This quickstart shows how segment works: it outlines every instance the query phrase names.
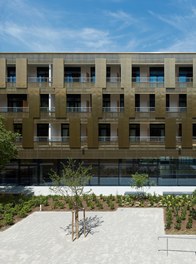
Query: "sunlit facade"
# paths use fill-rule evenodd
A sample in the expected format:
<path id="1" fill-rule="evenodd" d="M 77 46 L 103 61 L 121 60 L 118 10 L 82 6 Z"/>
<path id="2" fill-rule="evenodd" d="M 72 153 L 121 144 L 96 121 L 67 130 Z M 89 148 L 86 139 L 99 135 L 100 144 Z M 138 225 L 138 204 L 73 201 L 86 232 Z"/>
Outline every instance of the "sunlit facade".
<path id="1" fill-rule="evenodd" d="M 148 173 L 154 185 L 196 185 L 196 53 L 0 53 L 0 114 L 4 116 L 7 129 L 19 132 L 21 136 L 17 139 L 18 153 L 18 159 L 11 162 L 0 174 L 0 184 L 33 185 L 47 185 L 51 183 L 48 174 L 51 168 L 59 170 L 62 162 L 69 158 L 81 160 L 86 164 L 92 165 L 94 176 L 89 184 L 94 185 L 112 186 L 117 185 L 130 185 L 130 174 L 137 172 L 143 172 Z"/>

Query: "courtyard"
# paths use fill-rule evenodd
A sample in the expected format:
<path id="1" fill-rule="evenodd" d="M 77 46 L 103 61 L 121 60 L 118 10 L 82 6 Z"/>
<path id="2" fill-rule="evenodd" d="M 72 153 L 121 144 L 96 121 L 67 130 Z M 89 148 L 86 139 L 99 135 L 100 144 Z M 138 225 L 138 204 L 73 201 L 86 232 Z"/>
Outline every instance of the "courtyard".
<path id="1" fill-rule="evenodd" d="M 79 239 L 72 242 L 71 233 L 71 212 L 34 212 L 26 218 L 4 231 L 0 233 L 0 263 L 3 264 L 32 264 L 46 263 L 57 264 L 61 263 L 72 264 L 70 263 L 79 264 L 104 264 L 129 263 L 134 264 L 138 263 L 143 264 L 153 263 L 154 264 L 168 263 L 179 264 L 190 264 L 195 263 L 196 259 L 195 253 L 185 251 L 196 251 L 196 239 L 177 239 L 184 236 L 177 236 L 178 238 L 169 239 L 169 249 L 177 250 L 179 251 L 169 251 L 168 256 L 166 251 L 159 251 L 166 248 L 166 239 L 162 238 L 158 239 L 159 236 L 164 236 L 163 208 L 120 208 L 116 211 L 106 212 L 100 212 L 92 211 L 86 213 L 87 221 L 87 235 L 85 239 L 82 233 Z M 196 238 L 196 236 L 189 236 L 192 238 Z"/>

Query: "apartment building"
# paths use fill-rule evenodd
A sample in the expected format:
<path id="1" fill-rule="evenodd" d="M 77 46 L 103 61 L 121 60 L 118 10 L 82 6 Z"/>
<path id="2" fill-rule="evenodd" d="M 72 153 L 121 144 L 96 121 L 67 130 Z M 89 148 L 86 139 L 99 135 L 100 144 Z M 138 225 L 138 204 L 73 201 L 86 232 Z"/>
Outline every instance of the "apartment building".
<path id="1" fill-rule="evenodd" d="M 51 183 L 48 174 L 51 169 L 60 170 L 61 162 L 65 162 L 67 158 L 71 158 L 84 161 L 85 165 L 93 165 L 93 177 L 89 185 L 130 185 L 130 174 L 137 172 L 148 173 L 154 185 L 196 185 L 196 53 L 0 53 L 0 115 L 4 116 L 7 129 L 19 132 L 21 136 L 17 139 L 18 153 L 18 158 L 10 163 L 0 174 L 0 184 L 33 185 L 47 185 Z"/>

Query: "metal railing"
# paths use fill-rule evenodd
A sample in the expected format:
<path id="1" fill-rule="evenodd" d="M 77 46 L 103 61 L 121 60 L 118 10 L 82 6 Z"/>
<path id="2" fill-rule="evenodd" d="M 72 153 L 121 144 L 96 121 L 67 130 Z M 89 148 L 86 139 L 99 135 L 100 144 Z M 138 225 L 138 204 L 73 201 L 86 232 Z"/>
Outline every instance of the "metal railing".
<path id="1" fill-rule="evenodd" d="M 47 136 L 34 136 L 34 142 L 48 142 L 46 143 L 52 142 L 50 143 L 55 142 L 63 142 L 68 143 L 69 141 L 69 137 L 67 136 L 61 136 L 63 137 L 59 136 L 53 136 L 50 138 Z"/>
<path id="2" fill-rule="evenodd" d="M 103 107 L 102 110 L 103 108 L 103 112 L 109 112 L 110 113 L 115 112 L 113 113 L 123 112 L 124 111 L 124 107 Z"/>
<path id="3" fill-rule="evenodd" d="M 55 107 L 40 107 L 40 111 L 43 113 L 54 113 L 55 111 Z"/>
<path id="4" fill-rule="evenodd" d="M 154 88 L 160 88 L 164 87 L 164 77 L 133 77 L 132 80 L 132 84 L 134 88 L 147 88 L 145 89 Z"/>
<path id="5" fill-rule="evenodd" d="M 118 137 L 116 136 L 99 136 L 99 142 L 114 142 L 114 143 L 118 141 Z"/>
<path id="6" fill-rule="evenodd" d="M 66 108 L 67 112 L 71 113 L 72 112 L 87 113 L 92 111 L 92 107 L 68 107 Z"/>
<path id="7" fill-rule="evenodd" d="M 186 112 L 187 108 L 188 107 L 166 107 L 166 112 L 174 113 L 179 112 Z"/>
<path id="8" fill-rule="evenodd" d="M 50 77 L 51 78 L 47 77 L 43 77 L 39 76 L 41 77 L 28 77 L 28 82 L 31 83 L 44 83 L 42 82 L 48 83 L 52 83 L 52 78 Z"/>
<path id="9" fill-rule="evenodd" d="M 164 143 L 165 139 L 165 136 L 155 136 L 157 137 L 153 136 L 130 136 L 129 138 L 130 142 L 134 142 L 139 143 L 145 142 L 160 143 Z"/>
<path id="10" fill-rule="evenodd" d="M 3 113 L 21 113 L 21 112 L 25 113 L 29 112 L 29 107 L 0 107 L 0 112 Z"/>
<path id="11" fill-rule="evenodd" d="M 196 240 L 196 237 L 192 237 L 188 236 L 190 237 L 186 236 L 188 237 L 182 236 L 184 237 L 180 236 L 160 236 L 159 235 L 158 240 L 161 239 L 166 239 L 166 249 L 160 249 L 157 251 L 163 251 L 167 252 L 167 257 L 169 252 L 170 251 L 177 252 L 181 252 L 194 253 L 196 256 L 196 247 L 195 250 L 187 250 L 173 249 L 169 249 L 169 239 L 177 239 L 192 240 Z"/>
<path id="12" fill-rule="evenodd" d="M 89 77 L 84 76 L 78 77 L 77 77 L 68 76 L 64 78 L 64 82 L 67 83 L 71 83 L 75 82 L 80 83 L 94 83 L 96 80 L 95 76 Z"/>
<path id="13" fill-rule="evenodd" d="M 112 83 L 120 83 L 121 81 L 121 77 L 107 77 L 106 80 L 107 82 Z"/>
<path id="14" fill-rule="evenodd" d="M 16 76 L 9 76 L 11 77 L 6 77 L 6 83 L 16 83 Z"/>
<path id="15" fill-rule="evenodd" d="M 135 107 L 135 111 L 138 112 L 155 112 L 155 107 Z"/>

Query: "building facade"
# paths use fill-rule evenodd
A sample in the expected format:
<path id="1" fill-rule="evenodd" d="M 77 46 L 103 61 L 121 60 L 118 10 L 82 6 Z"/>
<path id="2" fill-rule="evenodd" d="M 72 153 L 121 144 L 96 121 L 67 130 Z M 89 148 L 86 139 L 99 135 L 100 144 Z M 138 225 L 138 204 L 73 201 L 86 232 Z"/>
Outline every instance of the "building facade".
<path id="1" fill-rule="evenodd" d="M 51 168 L 59 170 L 62 162 L 69 158 L 83 161 L 88 165 L 92 165 L 94 176 L 89 184 L 94 185 L 130 185 L 130 174 L 137 172 L 148 173 L 154 185 L 196 185 L 196 53 L 0 53 L 0 115 L 4 116 L 7 129 L 18 132 L 22 135 L 17 139 L 18 151 L 18 159 L 11 162 L 0 174 L 0 184 L 33 185 L 49 185 L 50 181 L 48 174 Z"/>

